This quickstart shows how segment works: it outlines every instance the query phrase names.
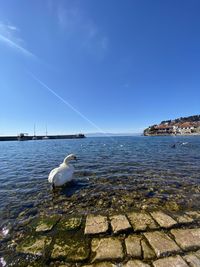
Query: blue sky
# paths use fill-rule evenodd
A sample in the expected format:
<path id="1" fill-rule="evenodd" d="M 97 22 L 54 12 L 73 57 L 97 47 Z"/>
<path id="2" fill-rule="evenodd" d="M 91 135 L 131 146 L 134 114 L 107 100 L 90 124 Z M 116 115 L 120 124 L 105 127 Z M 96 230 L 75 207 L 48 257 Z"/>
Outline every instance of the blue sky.
<path id="1" fill-rule="evenodd" d="M 151 1 L 147 0 L 59 0 L 55 1 L 51 0 L 20 1 L 0 0 L 0 135 L 13 134 L 20 132 L 26 132 L 33 133 L 33 125 L 36 124 L 37 134 L 43 134 L 47 124 L 49 134 L 59 133 L 96 132 L 102 131 L 109 132 L 140 132 L 146 127 L 162 120 L 200 113 L 200 18 L 199 14 L 200 6 L 200 0 L 155 0 Z"/>

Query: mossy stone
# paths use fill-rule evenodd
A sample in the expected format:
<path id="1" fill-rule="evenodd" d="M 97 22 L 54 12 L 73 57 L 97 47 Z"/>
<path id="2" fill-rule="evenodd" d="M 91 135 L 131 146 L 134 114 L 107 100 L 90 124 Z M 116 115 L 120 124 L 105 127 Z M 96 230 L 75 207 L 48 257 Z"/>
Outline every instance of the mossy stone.
<path id="1" fill-rule="evenodd" d="M 65 230 L 69 231 L 71 230 L 75 230 L 79 228 L 80 228 L 82 220 L 82 218 L 80 217 L 73 217 L 71 218 L 62 218 L 59 223 L 58 225 L 58 229 L 61 230 Z"/>
<path id="2" fill-rule="evenodd" d="M 52 230 L 52 229 L 55 225 L 60 219 L 60 216 L 56 215 L 52 215 L 54 216 L 46 217 L 42 217 L 37 220 L 36 227 L 35 231 L 38 232 L 44 232 Z"/>
<path id="3" fill-rule="evenodd" d="M 29 236 L 18 245 L 16 249 L 17 251 L 18 252 L 31 254 L 36 255 L 40 255 L 38 256 L 44 255 L 44 254 L 49 246 L 53 238 L 45 236 L 41 236 L 37 237 Z"/>
<path id="4" fill-rule="evenodd" d="M 178 211 L 180 208 L 178 204 L 174 201 L 167 201 L 165 205 L 166 209 L 173 211 Z"/>
<path id="5" fill-rule="evenodd" d="M 72 236 L 67 235 L 63 235 L 56 238 L 52 251 L 51 256 L 52 259 L 64 259 L 68 261 L 73 261 L 73 262 L 86 260 L 89 256 L 89 245 L 87 240 L 83 237 L 79 235 L 70 235 Z"/>

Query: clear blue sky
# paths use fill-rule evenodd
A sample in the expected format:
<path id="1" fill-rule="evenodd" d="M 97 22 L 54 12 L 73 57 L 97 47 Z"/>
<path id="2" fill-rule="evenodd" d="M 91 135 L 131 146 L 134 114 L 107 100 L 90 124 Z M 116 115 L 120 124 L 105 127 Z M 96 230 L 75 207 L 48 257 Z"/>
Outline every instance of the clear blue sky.
<path id="1" fill-rule="evenodd" d="M 160 122 L 161 120 L 196 114 L 200 113 L 200 1 L 196 0 L 99 0 L 56 0 L 13 1 L 9 0 L 0 0 L 0 135 L 13 134 L 20 132 L 33 132 L 33 125 L 36 124 L 37 133 L 44 133 L 46 123 L 49 134 L 60 133 L 97 132 L 101 129 L 106 132 L 139 132 L 149 125 Z"/>

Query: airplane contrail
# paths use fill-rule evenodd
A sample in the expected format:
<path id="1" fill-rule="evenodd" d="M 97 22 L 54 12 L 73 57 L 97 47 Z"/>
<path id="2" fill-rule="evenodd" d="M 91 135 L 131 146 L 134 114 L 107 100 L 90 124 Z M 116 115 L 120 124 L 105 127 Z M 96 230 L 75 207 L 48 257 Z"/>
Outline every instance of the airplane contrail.
<path id="1" fill-rule="evenodd" d="M 43 82 L 32 73 L 29 70 L 28 72 L 32 77 L 35 80 L 41 85 L 45 88 L 60 100 L 71 109 L 86 121 L 89 123 L 99 131 L 104 134 L 106 135 L 106 133 L 99 127 L 93 122 L 89 119 L 83 114 L 73 106 L 67 101 L 64 99 L 59 95 L 52 89 Z"/>

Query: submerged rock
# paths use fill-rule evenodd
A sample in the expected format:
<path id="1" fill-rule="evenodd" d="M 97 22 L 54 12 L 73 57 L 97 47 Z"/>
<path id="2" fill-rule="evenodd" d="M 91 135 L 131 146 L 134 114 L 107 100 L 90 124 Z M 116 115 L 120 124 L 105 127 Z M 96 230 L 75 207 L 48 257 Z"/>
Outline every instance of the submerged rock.
<path id="1" fill-rule="evenodd" d="M 82 221 L 82 218 L 80 217 L 73 217 L 71 218 L 62 218 L 58 224 L 58 229 L 61 230 L 74 230 L 78 229 L 81 225 Z"/>
<path id="2" fill-rule="evenodd" d="M 86 260 L 89 256 L 89 245 L 87 239 L 82 238 L 82 236 L 76 235 L 60 235 L 60 236 L 56 238 L 51 255 L 52 260 L 53 259 L 64 259 L 68 261 L 81 261 Z"/>
<path id="3" fill-rule="evenodd" d="M 17 251 L 18 252 L 31 254 L 40 256 L 43 255 L 44 255 L 52 240 L 52 238 L 51 237 L 43 236 L 35 237 L 31 236 L 29 237 L 28 237 L 18 245 L 16 249 Z"/>
<path id="4" fill-rule="evenodd" d="M 87 265 L 81 266 L 84 267 L 117 267 L 117 265 L 110 262 L 99 262 L 99 263 Z"/>
<path id="5" fill-rule="evenodd" d="M 174 201 L 167 201 L 165 205 L 166 209 L 172 211 L 178 211 L 180 208 L 178 204 Z"/>
<path id="6" fill-rule="evenodd" d="M 47 217 L 43 217 L 38 219 L 38 221 L 36 225 L 36 230 L 34 231 L 39 232 L 44 232 L 52 230 L 52 229 L 55 225 L 60 219 L 60 216 L 58 215 L 52 215 L 54 216 Z"/>

